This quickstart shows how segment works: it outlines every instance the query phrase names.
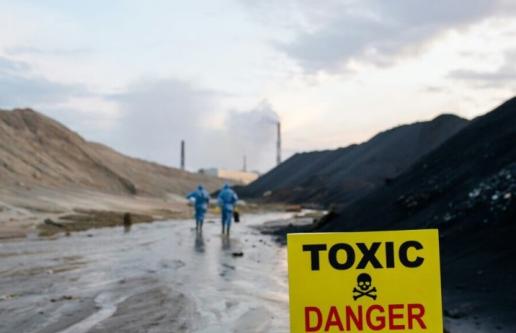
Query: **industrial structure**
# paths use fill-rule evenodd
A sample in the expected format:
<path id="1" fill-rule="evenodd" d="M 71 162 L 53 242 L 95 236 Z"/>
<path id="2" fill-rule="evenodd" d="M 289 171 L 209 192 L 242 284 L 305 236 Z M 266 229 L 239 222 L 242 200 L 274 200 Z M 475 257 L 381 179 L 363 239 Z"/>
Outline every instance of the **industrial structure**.
<path id="1" fill-rule="evenodd" d="M 243 159 L 242 170 L 229 170 L 216 168 L 200 169 L 198 173 L 209 175 L 234 181 L 240 183 L 244 184 L 248 184 L 254 181 L 260 176 L 258 172 L 251 172 L 247 171 L 247 155 L 243 155 Z M 281 125 L 280 121 L 275 122 L 276 132 L 276 165 L 280 165 L 282 162 L 282 146 L 281 129 Z M 181 140 L 180 151 L 180 166 L 181 170 L 185 170 L 185 140 Z"/>
<path id="2" fill-rule="evenodd" d="M 276 159 L 277 165 L 281 164 L 282 160 L 281 155 L 281 124 L 278 120 L 277 125 L 277 135 L 276 150 L 277 156 L 276 154 Z"/>
<path id="3" fill-rule="evenodd" d="M 208 169 L 203 169 L 199 170 L 199 173 L 217 177 L 225 179 L 240 184 L 246 185 L 256 180 L 260 175 L 256 172 L 251 172 L 234 170 L 230 170 L 215 168 L 210 168 Z"/>
<path id="4" fill-rule="evenodd" d="M 180 157 L 180 166 L 181 170 L 185 170 L 185 141 L 183 140 L 181 140 Z"/>

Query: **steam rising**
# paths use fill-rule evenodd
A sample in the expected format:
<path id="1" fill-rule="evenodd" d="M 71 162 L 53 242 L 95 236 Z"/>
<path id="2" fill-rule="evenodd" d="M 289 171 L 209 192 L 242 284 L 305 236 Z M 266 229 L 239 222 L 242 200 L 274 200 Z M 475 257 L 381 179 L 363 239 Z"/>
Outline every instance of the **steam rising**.
<path id="1" fill-rule="evenodd" d="M 250 110 L 217 111 L 217 104 L 220 96 L 215 92 L 196 89 L 187 83 L 175 80 L 159 80 L 161 81 L 143 82 L 131 86 L 128 92 L 111 97 L 118 103 L 122 115 L 110 141 L 115 143 L 115 148 L 131 155 L 174 166 L 179 166 L 179 146 L 182 139 L 186 140 L 186 167 L 190 170 L 213 167 L 241 169 L 243 155 L 247 156 L 249 169 L 265 171 L 274 165 L 275 153 L 275 126 L 280 118 L 266 99 Z M 222 126 L 214 126 L 211 121 L 216 112 L 223 118 Z"/>
<path id="2" fill-rule="evenodd" d="M 231 144 L 233 151 L 239 156 L 247 155 L 250 167 L 255 168 L 262 163 L 269 162 L 269 168 L 274 160 L 275 152 L 274 143 L 276 139 L 276 125 L 279 121 L 279 117 L 268 101 L 264 100 L 256 107 L 250 111 L 242 112 L 230 111 L 226 117 L 225 128 L 229 135 L 238 139 Z"/>

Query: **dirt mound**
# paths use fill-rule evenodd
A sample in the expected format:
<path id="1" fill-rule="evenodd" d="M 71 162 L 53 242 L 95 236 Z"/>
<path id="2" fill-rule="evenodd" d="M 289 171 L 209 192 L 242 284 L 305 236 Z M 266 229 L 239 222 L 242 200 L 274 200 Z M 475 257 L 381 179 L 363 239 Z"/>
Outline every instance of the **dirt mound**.
<path id="1" fill-rule="evenodd" d="M 455 313 L 457 309 L 465 309 L 465 316 L 489 318 L 503 328 L 516 326 L 516 320 L 513 316 L 513 306 L 516 302 L 516 289 L 513 284 L 516 279 L 516 268 L 514 264 L 516 252 L 516 116 L 516 97 L 491 112 L 474 120 L 465 128 L 429 154 L 420 160 L 402 175 L 353 204 L 337 212 L 335 216 L 318 226 L 317 231 L 378 230 L 431 228 L 440 229 L 445 307 L 449 313 Z"/>
<path id="2" fill-rule="evenodd" d="M 4 187 L 12 186 L 26 188 L 37 186 L 53 188 L 79 188 L 116 194 L 156 196 L 163 197 L 170 193 L 183 193 L 190 190 L 198 183 L 204 183 L 210 190 L 220 186 L 222 182 L 217 178 L 194 174 L 125 156 L 105 146 L 89 142 L 57 122 L 41 114 L 29 109 L 17 109 L 13 111 L 0 111 L 0 185 Z"/>
<path id="3" fill-rule="evenodd" d="M 74 226 L 67 225 L 66 230 L 88 229 L 92 227 L 118 225 L 122 222 L 120 217 L 127 213 L 144 216 L 146 220 L 167 219 L 180 216 L 190 216 L 189 209 L 183 199 L 185 194 L 202 182 L 209 190 L 215 190 L 223 184 L 223 180 L 210 176 L 195 174 L 125 156 L 103 145 L 89 142 L 57 122 L 41 114 L 29 109 L 19 109 L 11 111 L 0 111 L 0 238 L 23 237 L 33 231 L 35 226 L 47 219 L 55 220 L 59 223 L 70 223 L 66 218 L 78 210 L 96 212 L 83 214 Z"/>
<path id="4" fill-rule="evenodd" d="M 416 123 L 397 127 L 381 133 L 364 143 L 334 150 L 310 152 L 297 154 L 246 187 L 238 190 L 243 197 L 261 197 L 266 194 L 269 201 L 282 201 L 294 203 L 321 203 L 326 205 L 334 203 L 348 204 L 398 175 L 418 159 L 438 146 L 447 139 L 460 130 L 467 124 L 466 120 L 453 115 L 442 115 L 430 121 Z"/>
<path id="5" fill-rule="evenodd" d="M 356 227 L 372 229 L 388 226 L 397 226 L 401 228 L 423 226 L 432 226 L 445 228 L 460 225 L 467 219 L 468 226 L 475 226 L 504 221 L 514 202 L 514 192 L 516 153 L 516 97 L 505 103 L 490 113 L 475 119 L 465 128 L 436 149 L 421 159 L 401 175 L 370 194 L 339 212 L 341 220 L 331 224 L 332 228 Z"/>

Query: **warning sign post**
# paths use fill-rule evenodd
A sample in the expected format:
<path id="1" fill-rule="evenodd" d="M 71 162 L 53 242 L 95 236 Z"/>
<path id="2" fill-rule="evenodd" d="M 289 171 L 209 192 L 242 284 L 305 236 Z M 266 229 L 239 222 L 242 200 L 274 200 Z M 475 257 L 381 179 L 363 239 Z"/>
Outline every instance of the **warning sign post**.
<path id="1" fill-rule="evenodd" d="M 288 261 L 290 304 L 291 332 L 295 333 L 306 332 L 418 332 L 443 333 L 438 230 L 408 230 L 404 231 L 332 233 L 288 234 Z"/>

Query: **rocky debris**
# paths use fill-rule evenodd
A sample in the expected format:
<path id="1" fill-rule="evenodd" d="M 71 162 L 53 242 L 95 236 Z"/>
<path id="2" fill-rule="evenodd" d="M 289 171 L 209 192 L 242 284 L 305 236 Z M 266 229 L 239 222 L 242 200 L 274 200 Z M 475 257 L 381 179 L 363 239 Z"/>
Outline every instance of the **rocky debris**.
<path id="1" fill-rule="evenodd" d="M 436 185 L 435 184 L 432 188 L 424 189 L 420 192 L 402 195 L 397 199 L 396 203 L 402 208 L 406 210 L 413 211 L 424 207 L 431 203 L 434 199 L 439 197 L 443 192 L 443 188 Z"/>
<path id="2" fill-rule="evenodd" d="M 448 205 L 449 209 L 442 215 L 441 220 L 446 223 L 451 222 L 468 214 L 480 209 L 488 212 L 483 219 L 483 223 L 488 223 L 504 215 L 511 207 L 515 205 L 516 187 L 516 163 L 513 163 L 491 176 L 480 182 L 469 191 L 466 196 L 458 200 L 451 201 Z"/>
<path id="3" fill-rule="evenodd" d="M 450 318 L 454 319 L 458 319 L 463 318 L 467 316 L 467 314 L 459 309 L 453 309 L 449 310 L 445 309 L 444 312 L 444 316 Z"/>
<path id="4" fill-rule="evenodd" d="M 516 163 L 513 163 L 481 181 L 474 186 L 464 195 L 458 199 L 449 201 L 446 209 L 442 214 L 433 216 L 434 223 L 437 225 L 444 223 L 449 223 L 458 219 L 464 217 L 478 209 L 483 209 L 487 208 L 490 214 L 484 218 L 483 222 L 487 223 L 508 211 L 514 203 L 514 199 L 516 195 Z M 451 185 L 447 180 L 441 181 L 430 179 L 425 184 L 420 191 L 401 195 L 396 201 L 397 206 L 408 212 L 414 212 L 426 207 L 435 201 L 441 199 L 444 194 L 450 189 Z"/>

